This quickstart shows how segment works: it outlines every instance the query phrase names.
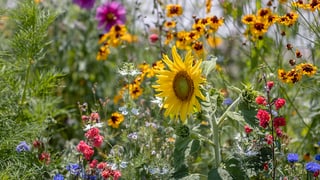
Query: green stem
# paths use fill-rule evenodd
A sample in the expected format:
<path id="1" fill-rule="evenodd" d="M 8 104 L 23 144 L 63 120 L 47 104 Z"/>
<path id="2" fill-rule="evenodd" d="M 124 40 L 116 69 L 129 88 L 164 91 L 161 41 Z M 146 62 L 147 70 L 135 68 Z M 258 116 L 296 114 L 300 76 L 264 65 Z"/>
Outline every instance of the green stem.
<path id="1" fill-rule="evenodd" d="M 32 60 L 30 60 L 28 65 L 26 74 L 24 87 L 23 90 L 22 98 L 20 103 L 23 104 L 24 104 L 26 97 L 26 91 L 29 79 L 30 69 L 32 64 Z"/>
<path id="2" fill-rule="evenodd" d="M 230 110 L 236 105 L 237 105 L 241 98 L 240 95 L 226 110 L 221 116 L 218 120 L 217 123 L 218 127 L 220 127 L 223 123 L 226 118 L 227 115 Z"/>
<path id="3" fill-rule="evenodd" d="M 219 138 L 219 130 L 217 121 L 215 116 L 213 114 L 212 118 L 213 117 L 211 125 L 212 125 L 212 129 L 214 138 L 213 141 L 215 145 L 214 147 L 215 159 L 215 165 L 214 167 L 218 168 L 221 161 L 220 145 Z"/>

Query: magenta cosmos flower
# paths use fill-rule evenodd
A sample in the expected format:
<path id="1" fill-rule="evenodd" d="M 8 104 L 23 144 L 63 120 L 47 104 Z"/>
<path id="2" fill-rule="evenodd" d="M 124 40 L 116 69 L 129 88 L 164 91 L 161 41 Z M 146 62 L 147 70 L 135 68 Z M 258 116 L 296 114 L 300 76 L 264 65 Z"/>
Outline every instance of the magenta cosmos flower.
<path id="1" fill-rule="evenodd" d="M 80 6 L 81 8 L 86 9 L 90 9 L 94 6 L 95 0 L 73 0 L 73 4 L 74 3 Z"/>
<path id="2" fill-rule="evenodd" d="M 107 2 L 104 4 L 98 7 L 96 13 L 96 19 L 99 21 L 98 26 L 98 27 L 102 29 L 103 28 L 106 32 L 110 30 L 113 25 L 120 24 L 124 24 L 126 20 L 126 15 L 125 17 L 126 11 L 122 4 L 118 2 L 112 1 L 114 2 Z"/>

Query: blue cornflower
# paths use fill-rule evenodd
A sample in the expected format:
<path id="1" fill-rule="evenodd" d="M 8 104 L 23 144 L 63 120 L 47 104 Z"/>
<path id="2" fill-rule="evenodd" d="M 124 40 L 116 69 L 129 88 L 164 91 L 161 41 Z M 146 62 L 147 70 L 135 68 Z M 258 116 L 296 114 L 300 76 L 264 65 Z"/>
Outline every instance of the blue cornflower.
<path id="1" fill-rule="evenodd" d="M 223 104 L 226 105 L 231 105 L 233 102 L 234 101 L 230 98 L 226 98 L 225 100 L 224 98 Z"/>
<path id="2" fill-rule="evenodd" d="M 20 153 L 20 152 L 25 151 L 30 151 L 30 146 L 24 141 L 20 142 L 20 143 L 18 146 L 17 144 L 16 151 Z"/>
<path id="3" fill-rule="evenodd" d="M 53 179 L 54 180 L 64 180 L 64 176 L 60 174 L 56 174 Z"/>
<path id="4" fill-rule="evenodd" d="M 287 160 L 291 163 L 293 163 L 297 162 L 299 158 L 298 154 L 293 153 L 289 153 L 287 156 Z"/>
<path id="5" fill-rule="evenodd" d="M 71 174 L 75 175 L 79 175 L 81 170 L 80 166 L 78 165 L 80 164 L 71 164 L 70 162 L 70 164 L 66 166 L 66 170 L 70 171 Z"/>
<path id="6" fill-rule="evenodd" d="M 306 170 L 311 172 L 314 173 L 320 170 L 320 165 L 318 163 L 314 162 L 308 162 L 306 165 Z"/>
<path id="7" fill-rule="evenodd" d="M 315 156 L 315 160 L 320 161 L 320 154 L 318 154 Z"/>
<path id="8" fill-rule="evenodd" d="M 88 180 L 97 180 L 97 176 L 88 174 L 84 174 L 84 175 L 83 179 Z"/>

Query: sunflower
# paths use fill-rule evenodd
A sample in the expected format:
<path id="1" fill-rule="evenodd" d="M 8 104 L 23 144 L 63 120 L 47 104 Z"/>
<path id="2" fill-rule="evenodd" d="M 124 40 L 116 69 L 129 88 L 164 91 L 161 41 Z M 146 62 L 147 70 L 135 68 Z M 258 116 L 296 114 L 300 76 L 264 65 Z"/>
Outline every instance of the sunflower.
<path id="1" fill-rule="evenodd" d="M 191 55 L 192 49 L 187 52 L 184 62 L 177 52 L 175 45 L 172 49 L 172 53 L 173 61 L 169 59 L 168 55 L 163 55 L 163 59 L 164 63 L 168 66 L 169 70 L 162 70 L 156 71 L 158 80 L 156 81 L 158 85 L 153 85 L 153 88 L 158 92 L 157 96 L 164 98 L 163 106 L 166 110 L 164 116 L 173 115 L 176 120 L 179 116 L 182 122 L 185 122 L 186 118 L 196 109 L 201 111 L 201 107 L 198 98 L 204 100 L 205 98 L 198 87 L 207 80 L 201 75 L 202 71 L 200 67 L 202 61 L 200 60 L 194 62 L 194 57 Z"/>

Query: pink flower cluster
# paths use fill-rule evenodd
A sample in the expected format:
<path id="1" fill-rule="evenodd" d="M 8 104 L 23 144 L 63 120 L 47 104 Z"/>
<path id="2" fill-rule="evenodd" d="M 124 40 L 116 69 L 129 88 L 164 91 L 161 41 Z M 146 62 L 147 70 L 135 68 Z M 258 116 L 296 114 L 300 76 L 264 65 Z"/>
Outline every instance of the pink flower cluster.
<path id="1" fill-rule="evenodd" d="M 268 125 L 271 117 L 269 113 L 270 112 L 268 112 L 265 110 L 259 109 L 256 116 L 259 120 L 259 125 L 264 128 L 266 128 Z"/>
<path id="2" fill-rule="evenodd" d="M 91 168 L 91 164 L 93 168 L 94 167 L 95 167 L 101 171 L 101 176 L 106 179 L 111 178 L 109 177 L 113 177 L 113 180 L 118 180 L 121 176 L 121 172 L 118 170 L 112 170 L 110 166 L 105 162 L 101 162 L 98 164 L 97 165 L 97 161 L 95 161 L 95 166 L 94 164 L 93 166 L 91 162 L 90 165 Z"/>
<path id="3" fill-rule="evenodd" d="M 100 121 L 100 117 L 98 113 L 97 112 L 93 112 L 89 115 L 91 116 L 83 115 L 82 116 L 82 121 L 87 122 L 93 122 L 98 123 Z"/>
<path id="4" fill-rule="evenodd" d="M 90 159 L 94 153 L 94 151 L 92 147 L 87 144 L 85 143 L 87 142 L 82 141 L 81 140 L 77 146 L 77 150 L 82 153 L 85 157 L 86 160 L 90 160 Z"/>
<path id="5" fill-rule="evenodd" d="M 99 129 L 97 128 L 92 128 L 88 130 L 85 134 L 86 137 L 89 141 L 94 147 L 100 147 L 104 139 L 104 137 L 99 134 Z"/>

